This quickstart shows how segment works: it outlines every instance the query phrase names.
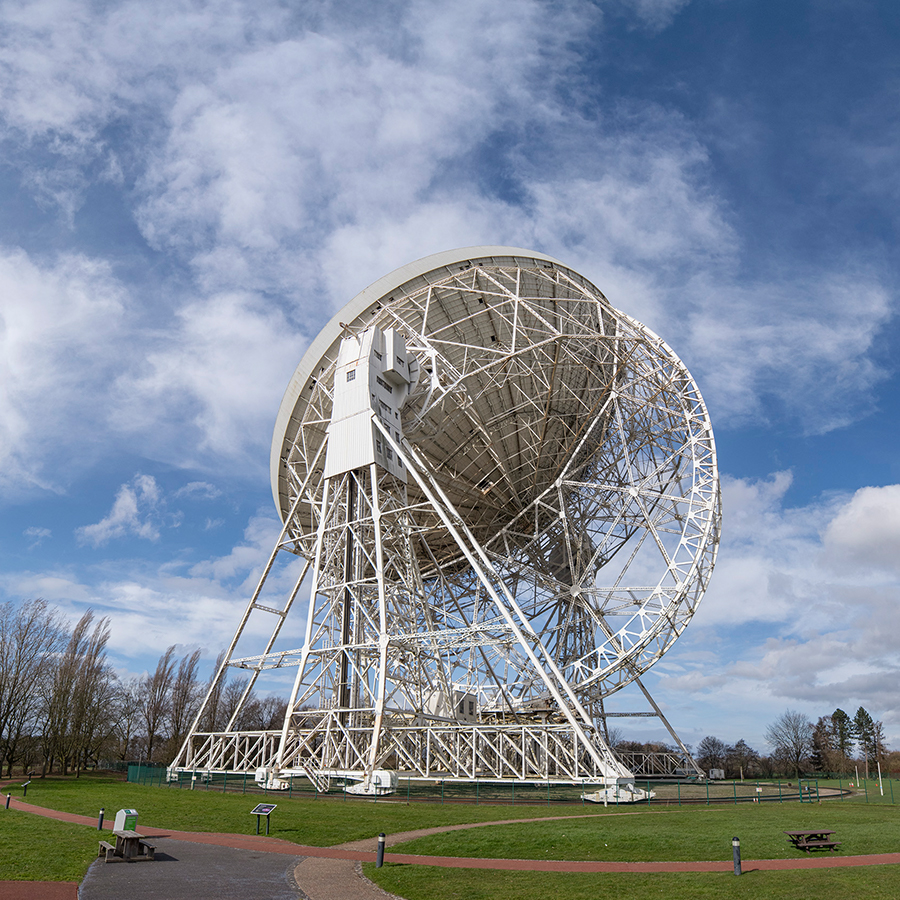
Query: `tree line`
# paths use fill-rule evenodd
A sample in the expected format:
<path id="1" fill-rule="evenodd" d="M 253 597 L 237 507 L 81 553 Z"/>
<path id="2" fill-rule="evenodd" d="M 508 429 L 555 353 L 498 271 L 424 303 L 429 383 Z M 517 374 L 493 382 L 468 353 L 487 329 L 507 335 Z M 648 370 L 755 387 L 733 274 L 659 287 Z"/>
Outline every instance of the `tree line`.
<path id="1" fill-rule="evenodd" d="M 140 677 L 119 678 L 107 658 L 106 650 L 110 635 L 109 620 L 88 610 L 70 629 L 57 611 L 39 598 L 15 605 L 11 601 L 0 605 L 0 770 L 11 778 L 14 766 L 26 771 L 77 773 L 104 760 L 166 762 L 175 756 L 191 726 L 205 696 L 212 690 L 199 728 L 203 731 L 222 731 L 234 717 L 233 727 L 244 731 L 281 728 L 287 702 L 277 697 L 258 698 L 252 690 L 240 705 L 248 685 L 247 677 L 223 679 L 213 688 L 213 680 L 223 661 L 220 655 L 209 683 L 198 679 L 199 649 L 178 658 L 174 644 L 161 655 L 153 672 Z"/>
<path id="2" fill-rule="evenodd" d="M 765 739 L 773 752 L 769 755 L 759 754 L 742 740 L 733 745 L 727 745 L 717 737 L 707 736 L 699 743 L 695 759 L 707 773 L 712 769 L 723 770 L 725 778 L 792 776 L 823 774 L 850 775 L 858 770 L 868 778 L 879 768 L 885 773 L 900 769 L 900 752 L 890 752 L 885 743 L 883 723 L 874 719 L 865 708 L 860 706 L 853 717 L 840 708 L 829 715 L 819 717 L 815 724 L 805 714 L 788 709 L 766 728 Z"/>

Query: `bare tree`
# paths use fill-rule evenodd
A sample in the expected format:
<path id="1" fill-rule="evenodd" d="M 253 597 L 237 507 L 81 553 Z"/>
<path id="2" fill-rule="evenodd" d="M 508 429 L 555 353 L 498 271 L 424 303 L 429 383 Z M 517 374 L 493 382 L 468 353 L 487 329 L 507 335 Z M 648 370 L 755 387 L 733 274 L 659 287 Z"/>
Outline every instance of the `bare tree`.
<path id="1" fill-rule="evenodd" d="M 154 746 L 165 728 L 170 711 L 171 697 L 171 688 L 175 663 L 172 658 L 176 645 L 171 645 L 160 658 L 153 675 L 145 676 L 141 683 L 143 698 L 143 714 L 147 744 L 147 756 L 149 762 L 153 760 Z"/>
<path id="2" fill-rule="evenodd" d="M 726 775 L 731 778 L 740 777 L 742 781 L 745 776 L 752 775 L 758 768 L 759 757 L 755 750 L 748 745 L 745 740 L 741 739 L 735 744 L 725 748 L 725 761 Z"/>
<path id="3" fill-rule="evenodd" d="M 220 716 L 218 730 L 224 729 L 231 718 L 237 714 L 234 725 L 239 730 L 244 727 L 244 719 L 252 708 L 256 701 L 254 691 L 250 692 L 242 708 L 239 711 L 238 706 L 248 683 L 248 677 L 233 678 L 227 682 L 222 693 L 219 712 Z"/>
<path id="4" fill-rule="evenodd" d="M 773 748 L 778 756 L 794 773 L 799 779 L 803 762 L 807 760 L 813 748 L 813 737 L 814 729 L 810 720 L 802 713 L 792 710 L 787 710 L 769 725 L 765 733 L 765 739 Z"/>
<path id="5" fill-rule="evenodd" d="M 207 732 L 219 732 L 224 730 L 231 719 L 235 718 L 234 727 L 240 730 L 274 730 L 282 727 L 288 703 L 281 698 L 269 696 L 261 699 L 251 689 L 239 710 L 240 703 L 248 684 L 248 679 L 244 677 L 228 679 L 228 669 L 222 672 L 222 677 L 216 680 L 224 660 L 224 651 L 219 654 L 210 677 L 204 689 L 206 700 L 199 725 L 201 730 Z"/>
<path id="6" fill-rule="evenodd" d="M 239 717 L 240 726 L 241 730 L 258 730 L 262 731 L 279 729 L 283 726 L 287 705 L 287 700 L 272 695 L 259 699 L 251 694 L 244 706 Z"/>
<path id="7" fill-rule="evenodd" d="M 606 732 L 610 748 L 614 749 L 625 740 L 625 734 L 621 728 L 613 726 L 614 727 L 607 727 Z"/>
<path id="8" fill-rule="evenodd" d="M 66 775 L 76 749 L 76 742 L 71 713 L 78 675 L 79 658 L 91 621 L 83 616 L 75 626 L 62 653 L 53 663 L 46 666 L 41 678 L 43 734 L 45 759 L 49 772 L 53 771 L 54 762 L 60 762 L 62 774 Z"/>
<path id="9" fill-rule="evenodd" d="M 123 762 L 136 757 L 132 752 L 143 716 L 142 684 L 139 678 L 133 677 L 124 682 L 119 682 L 115 703 L 116 707 L 116 715 L 114 720 L 115 752 L 117 758 Z"/>
<path id="10" fill-rule="evenodd" d="M 0 766 L 5 761 L 8 777 L 12 777 L 12 768 L 23 753 L 34 754 L 32 732 L 36 729 L 41 697 L 37 689 L 44 668 L 59 650 L 65 634 L 55 610 L 50 609 L 43 599 L 28 600 L 15 608 L 11 602 L 0 605 Z"/>
<path id="11" fill-rule="evenodd" d="M 726 748 L 724 742 L 713 736 L 706 736 L 699 742 L 697 750 L 697 762 L 707 773 L 712 769 L 724 769 L 725 765 L 725 756 Z"/>
<path id="12" fill-rule="evenodd" d="M 102 748 L 107 744 L 114 730 L 115 701 L 117 692 L 115 673 L 106 660 L 105 650 L 110 634 L 108 617 L 98 620 L 83 642 L 77 665 L 77 674 L 73 699 L 73 722 L 75 753 L 74 759 L 76 774 L 92 760 L 96 761 Z M 89 626 L 94 614 L 89 610 L 82 619 Z"/>
<path id="13" fill-rule="evenodd" d="M 287 712 L 288 702 L 285 698 L 271 695 L 261 702 L 262 714 L 263 718 L 262 725 L 262 730 L 272 730 L 281 729 L 284 723 L 285 717 Z"/>
<path id="14" fill-rule="evenodd" d="M 94 623 L 94 612 L 88 609 L 75 626 L 61 655 L 53 663 L 44 665 L 41 680 L 43 731 L 46 760 L 51 770 L 55 760 L 61 763 L 63 775 L 67 773 L 69 765 L 73 764 L 77 774 L 84 760 L 99 739 L 105 739 L 111 729 L 111 707 L 114 693 L 112 687 L 114 676 L 105 659 L 105 648 L 109 638 L 109 619 L 103 618 Z"/>
<path id="15" fill-rule="evenodd" d="M 220 680 L 215 680 L 223 664 L 226 651 L 223 649 L 218 656 L 206 688 L 208 695 L 200 723 L 200 731 L 211 732 L 221 731 L 225 723 L 221 721 L 222 717 L 222 699 L 227 679 L 227 672 L 223 672 Z"/>
<path id="16" fill-rule="evenodd" d="M 198 691 L 197 671 L 201 652 L 197 650 L 182 657 L 172 681 L 169 721 L 169 754 L 170 758 L 176 754 L 196 714 L 199 700 Z"/>

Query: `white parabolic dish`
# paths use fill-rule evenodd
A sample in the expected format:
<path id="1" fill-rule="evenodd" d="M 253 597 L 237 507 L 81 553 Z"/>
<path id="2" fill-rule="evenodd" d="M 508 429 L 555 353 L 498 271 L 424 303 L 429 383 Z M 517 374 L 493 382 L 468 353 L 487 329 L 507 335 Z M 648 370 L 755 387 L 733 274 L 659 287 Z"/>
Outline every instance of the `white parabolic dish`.
<path id="1" fill-rule="evenodd" d="M 375 326 L 402 332 L 417 377 L 402 411 L 402 436 L 454 507 L 578 700 L 591 710 L 658 660 L 689 622 L 702 596 L 715 561 L 720 519 L 719 487 L 713 433 L 701 394 L 683 363 L 659 337 L 612 305 L 592 283 L 554 258 L 522 249 L 486 246 L 443 252 L 395 270 L 358 294 L 326 326 L 310 346 L 291 379 L 277 417 L 271 457 L 272 492 L 282 521 L 287 521 L 299 490 L 311 498 L 321 496 L 323 442 L 327 440 L 335 362 L 341 339 Z M 483 629 L 487 646 L 493 618 L 466 589 L 467 560 L 436 514 L 429 528 L 420 506 L 415 552 L 423 581 L 455 572 L 460 623 Z M 296 511 L 287 529 L 294 551 L 311 559 L 315 543 L 314 502 Z M 538 685 L 523 686 L 519 704 L 534 703 Z M 417 483 L 409 481 L 410 504 L 423 500 Z"/>

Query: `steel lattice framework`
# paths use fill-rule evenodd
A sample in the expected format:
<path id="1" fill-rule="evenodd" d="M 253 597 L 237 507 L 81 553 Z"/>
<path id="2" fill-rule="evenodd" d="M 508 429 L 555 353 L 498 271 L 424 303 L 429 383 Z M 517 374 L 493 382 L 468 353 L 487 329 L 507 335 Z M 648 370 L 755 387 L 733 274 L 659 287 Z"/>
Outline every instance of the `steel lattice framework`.
<path id="1" fill-rule="evenodd" d="M 273 445 L 273 493 L 285 527 L 224 663 L 252 670 L 246 693 L 265 668 L 298 667 L 282 734 L 235 732 L 190 735 L 173 767 L 238 771 L 270 766 L 276 774 L 303 773 L 323 788 L 335 774 L 368 780 L 380 768 L 416 777 L 623 781 L 631 775 L 600 737 L 604 700 L 652 666 L 687 626 L 705 590 L 715 561 L 720 521 L 719 487 L 712 427 L 701 395 L 685 366 L 659 337 L 617 309 L 585 278 L 548 256 L 508 248 L 472 248 L 427 258 L 378 281 L 343 309 L 310 347 L 284 396 Z M 283 603 L 263 605 L 259 597 L 276 557 L 284 551 L 305 558 L 303 572 Z M 280 628 L 304 582 L 309 585 L 306 642 L 294 651 L 274 650 Z M 274 616 L 272 635 L 261 655 L 231 657 L 251 615 Z M 370 380 L 362 387 L 364 427 L 349 432 L 340 412 L 357 373 Z M 359 440 L 371 456 L 358 456 Z"/>

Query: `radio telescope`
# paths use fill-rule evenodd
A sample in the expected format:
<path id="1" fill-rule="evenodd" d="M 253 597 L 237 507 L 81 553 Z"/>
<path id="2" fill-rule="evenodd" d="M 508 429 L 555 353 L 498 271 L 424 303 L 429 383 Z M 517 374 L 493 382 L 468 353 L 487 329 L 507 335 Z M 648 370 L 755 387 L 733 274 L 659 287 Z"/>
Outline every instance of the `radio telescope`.
<path id="1" fill-rule="evenodd" d="M 615 792 L 635 779 L 604 740 L 604 699 L 635 680 L 657 661 L 686 627 L 704 593 L 715 561 L 720 523 L 719 487 L 712 427 L 701 394 L 683 363 L 659 337 L 611 304 L 587 279 L 548 255 L 507 247 L 479 247 L 441 253 L 396 270 L 357 295 L 315 338 L 290 381 L 277 417 L 271 460 L 272 490 L 284 528 L 222 664 L 250 670 L 244 700 L 262 671 L 293 666 L 297 671 L 281 731 L 239 731 L 237 710 L 223 731 L 201 733 L 202 709 L 171 770 L 262 771 L 271 785 L 302 774 L 324 790 L 333 778 L 354 781 L 360 793 L 389 791 L 392 777 L 595 783 Z M 303 567 L 286 596 L 274 603 L 263 591 L 278 556 L 301 556 Z M 275 649 L 286 616 L 305 602 L 306 635 L 302 648 Z M 234 655 L 251 619 L 269 620 L 272 635 L 257 656 Z"/>

